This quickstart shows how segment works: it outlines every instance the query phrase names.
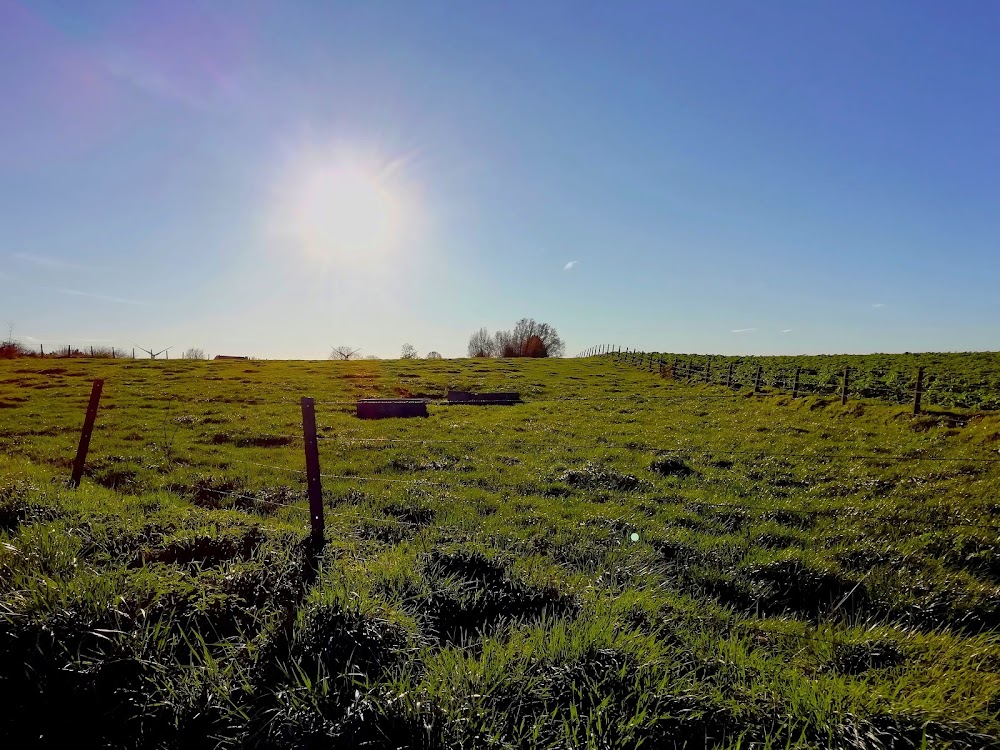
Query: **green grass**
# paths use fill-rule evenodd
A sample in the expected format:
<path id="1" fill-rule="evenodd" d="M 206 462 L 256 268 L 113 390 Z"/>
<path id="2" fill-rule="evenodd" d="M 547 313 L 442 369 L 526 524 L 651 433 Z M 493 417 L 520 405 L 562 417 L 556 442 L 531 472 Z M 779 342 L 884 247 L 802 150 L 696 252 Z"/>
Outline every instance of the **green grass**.
<path id="1" fill-rule="evenodd" d="M 762 396 L 673 382 L 605 358 L 560 361 L 170 362 L 24 360 L 0 363 L 0 714 L 0 736 L 41 745 L 204 747 L 887 748 L 1000 747 L 1000 414 L 933 410 L 914 418 L 905 406 L 817 397 Z M 359 396 L 442 395 L 447 388 L 520 391 L 526 403 L 512 407 L 431 406 L 428 419 L 358 421 L 351 402 Z M 316 398 L 326 522 L 325 545 L 309 544 L 299 398 Z M 77 490 L 66 487 L 92 380 L 106 380 L 84 481 Z"/>
<path id="2" fill-rule="evenodd" d="M 726 383 L 730 364 L 733 368 L 733 383 L 745 388 L 753 387 L 759 365 L 761 369 L 761 387 L 766 390 L 793 390 L 795 368 L 800 368 L 800 392 L 813 395 L 832 395 L 840 393 L 844 368 L 849 368 L 849 393 L 851 397 L 874 398 L 893 404 L 913 403 L 918 367 L 923 367 L 922 400 L 924 404 L 947 408 L 1000 410 L 1000 352 L 971 352 L 967 353 L 925 353 L 846 355 L 753 356 L 748 357 L 664 354 L 653 354 L 669 365 L 675 365 L 679 377 L 686 380 L 687 366 L 693 367 L 693 380 L 704 381 L 707 367 L 709 380 L 718 384 Z"/>

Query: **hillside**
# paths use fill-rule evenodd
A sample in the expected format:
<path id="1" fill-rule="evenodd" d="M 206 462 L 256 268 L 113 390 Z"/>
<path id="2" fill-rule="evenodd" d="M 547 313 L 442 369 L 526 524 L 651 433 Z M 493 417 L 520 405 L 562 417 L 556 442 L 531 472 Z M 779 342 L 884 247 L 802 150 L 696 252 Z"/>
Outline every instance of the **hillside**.
<path id="1" fill-rule="evenodd" d="M 906 403 L 753 393 L 674 381 L 603 356 L 585 359 L 278 362 L 23 360 L 0 362 L 0 655 L 0 737 L 36 737 L 38 746 L 329 747 L 859 748 L 1000 747 L 1000 415 L 945 406 L 914 417 Z M 359 421 L 352 402 L 361 395 L 439 398 L 449 389 L 520 391 L 524 404 L 486 407 L 430 404 L 427 419 Z M 326 530 L 322 547 L 309 544 L 300 397 L 316 399 Z M 78 489 L 66 487 L 93 378 L 106 381 L 83 481 Z M 948 366 L 988 380 L 977 358 Z"/>

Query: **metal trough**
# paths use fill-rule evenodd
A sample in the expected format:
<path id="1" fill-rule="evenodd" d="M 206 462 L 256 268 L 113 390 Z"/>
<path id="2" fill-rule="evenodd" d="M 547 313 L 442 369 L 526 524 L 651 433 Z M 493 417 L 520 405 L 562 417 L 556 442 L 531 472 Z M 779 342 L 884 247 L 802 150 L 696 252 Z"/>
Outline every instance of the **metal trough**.
<path id="1" fill-rule="evenodd" d="M 423 399 L 359 399 L 357 403 L 357 417 L 363 419 L 401 418 L 416 417 L 428 417 L 427 401 Z"/>
<path id="2" fill-rule="evenodd" d="M 446 395 L 446 399 L 449 404 L 495 405 L 508 405 L 522 403 L 518 392 L 481 392 L 458 391 L 449 390 Z"/>

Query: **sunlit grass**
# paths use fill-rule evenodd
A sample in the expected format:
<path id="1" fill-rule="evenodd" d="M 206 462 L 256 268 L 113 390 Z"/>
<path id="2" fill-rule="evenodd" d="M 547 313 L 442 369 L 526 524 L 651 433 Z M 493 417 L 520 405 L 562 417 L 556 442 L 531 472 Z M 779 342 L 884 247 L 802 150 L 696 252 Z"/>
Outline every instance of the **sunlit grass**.
<path id="1" fill-rule="evenodd" d="M 1000 731 L 1000 555 L 1000 464 L 966 459 L 999 459 L 1000 415 L 913 417 L 905 406 L 736 395 L 719 388 L 679 384 L 605 359 L 559 361 L 223 362 L 10 362 L 0 374 L 0 613 L 2 733 L 61 742 L 88 736 L 111 745 L 409 747 L 828 747 L 987 746 Z M 358 421 L 350 403 L 359 396 L 442 395 L 447 388 L 520 391 L 526 403 L 511 407 L 431 407 L 428 419 Z M 326 543 L 319 553 L 308 544 L 299 398 L 316 398 L 326 519 Z M 66 486 L 92 378 L 106 381 L 84 482 L 76 491 Z"/>

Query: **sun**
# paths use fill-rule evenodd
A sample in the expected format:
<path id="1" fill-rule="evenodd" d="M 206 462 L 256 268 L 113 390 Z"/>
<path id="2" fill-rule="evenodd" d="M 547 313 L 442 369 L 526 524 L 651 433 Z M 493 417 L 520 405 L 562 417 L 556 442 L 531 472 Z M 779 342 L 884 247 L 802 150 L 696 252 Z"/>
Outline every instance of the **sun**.
<path id="1" fill-rule="evenodd" d="M 407 208 L 398 161 L 380 159 L 371 154 L 364 155 L 341 148 L 321 150 L 310 149 L 291 160 L 278 182 L 272 226 L 277 232 L 312 259 L 342 265 L 358 266 L 385 261 L 398 251 L 406 222 Z"/>

